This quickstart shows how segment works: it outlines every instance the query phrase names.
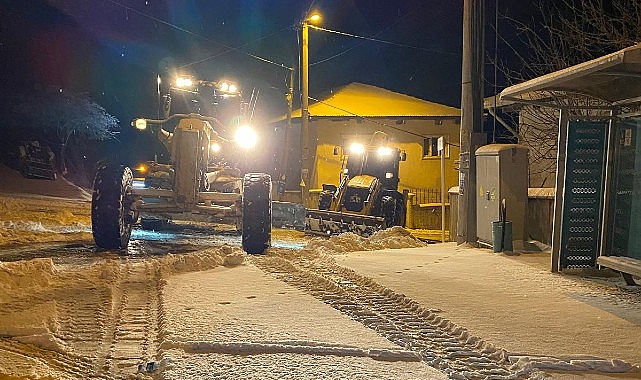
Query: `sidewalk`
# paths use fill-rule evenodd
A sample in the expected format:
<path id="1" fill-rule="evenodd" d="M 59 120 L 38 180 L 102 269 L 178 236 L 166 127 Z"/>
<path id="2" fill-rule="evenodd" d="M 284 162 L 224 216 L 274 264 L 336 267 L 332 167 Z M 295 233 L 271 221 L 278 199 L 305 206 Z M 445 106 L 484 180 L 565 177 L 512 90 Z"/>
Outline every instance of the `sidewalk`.
<path id="1" fill-rule="evenodd" d="M 555 379 L 639 379 L 640 373 L 607 374 L 603 371 L 641 363 L 641 290 L 615 287 L 613 283 L 624 284 L 619 277 L 597 279 L 549 273 L 549 254 L 525 254 L 514 256 L 493 253 L 489 250 L 457 247 L 454 242 L 416 248 L 355 252 L 332 256 L 338 265 L 349 268 L 398 294 L 402 294 L 489 344 L 507 351 L 511 359 L 547 363 L 546 374 Z M 445 375 L 424 363 L 413 361 L 407 351 L 385 339 L 376 332 L 309 294 L 260 270 L 249 261 L 244 265 L 232 268 L 220 267 L 206 272 L 191 272 L 169 277 L 163 292 L 163 343 L 161 347 L 165 378 L 206 378 L 387 379 L 445 379 Z M 577 370 L 583 365 L 597 370 Z"/>
<path id="2" fill-rule="evenodd" d="M 336 258 L 337 262 L 373 279 L 380 284 L 402 293 L 426 307 L 441 310 L 440 315 L 474 335 L 508 351 L 511 355 L 565 358 L 582 356 L 624 360 L 631 364 L 641 365 L 641 290 L 625 286 L 621 277 L 602 278 L 550 273 L 550 253 L 524 254 L 510 256 L 484 249 L 458 247 L 453 243 L 429 245 L 425 248 L 395 249 L 367 252 L 356 252 Z M 607 378 L 602 374 L 592 378 Z"/>
<path id="3" fill-rule="evenodd" d="M 407 352 L 403 349 L 315 298 L 268 275 L 252 265 L 243 265 L 235 268 L 221 267 L 203 272 L 191 272 L 170 277 L 163 292 L 164 306 L 164 331 L 161 364 L 170 363 L 162 370 L 164 379 L 355 379 L 446 380 L 447 376 L 415 359 L 394 360 Z"/>

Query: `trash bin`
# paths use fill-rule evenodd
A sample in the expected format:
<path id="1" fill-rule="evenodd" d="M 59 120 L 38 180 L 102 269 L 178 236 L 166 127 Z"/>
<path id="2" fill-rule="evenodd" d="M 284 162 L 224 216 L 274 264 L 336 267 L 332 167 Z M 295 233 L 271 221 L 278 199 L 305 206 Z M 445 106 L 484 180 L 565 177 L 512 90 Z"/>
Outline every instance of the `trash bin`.
<path id="1" fill-rule="evenodd" d="M 492 224 L 493 252 L 509 251 L 513 251 L 512 234 L 512 223 L 509 221 L 493 221 Z M 503 226 L 505 226 L 505 231 L 503 231 Z"/>

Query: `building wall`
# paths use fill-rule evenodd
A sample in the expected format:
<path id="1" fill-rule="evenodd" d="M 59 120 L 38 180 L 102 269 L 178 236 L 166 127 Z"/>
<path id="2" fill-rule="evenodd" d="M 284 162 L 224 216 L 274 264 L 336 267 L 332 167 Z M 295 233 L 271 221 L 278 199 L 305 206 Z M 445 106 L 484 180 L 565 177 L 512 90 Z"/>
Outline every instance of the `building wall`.
<path id="1" fill-rule="evenodd" d="M 312 181 L 310 189 L 316 189 L 321 187 L 323 183 L 338 184 L 343 162 L 342 150 L 338 155 L 333 155 L 335 146 L 344 146 L 346 151 L 351 142 L 356 140 L 367 145 L 373 133 L 377 131 L 382 131 L 388 134 L 389 145 L 405 151 L 408 159 L 400 164 L 400 190 L 407 189 L 440 189 L 440 157 L 424 157 L 423 152 L 424 138 L 444 135 L 446 142 L 451 142 L 457 146 L 450 145 L 445 161 L 446 189 L 458 184 L 458 172 L 455 168 L 455 163 L 459 157 L 459 137 L 460 127 L 459 118 L 450 117 L 448 118 L 399 119 L 381 118 L 373 119 L 341 118 L 313 118 L 310 124 L 310 137 L 316 144 L 311 144 L 310 149 L 314 153 L 314 168 L 310 177 Z"/>

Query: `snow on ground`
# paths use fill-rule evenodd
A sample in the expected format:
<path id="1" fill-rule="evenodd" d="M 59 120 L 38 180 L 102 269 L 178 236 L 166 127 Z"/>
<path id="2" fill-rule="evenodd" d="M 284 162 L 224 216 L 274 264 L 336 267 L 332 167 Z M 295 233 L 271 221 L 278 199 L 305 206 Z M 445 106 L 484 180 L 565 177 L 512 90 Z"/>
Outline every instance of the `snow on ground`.
<path id="1" fill-rule="evenodd" d="M 399 226 L 395 226 L 389 229 L 378 231 L 368 238 L 362 237 L 353 233 L 345 233 L 327 238 L 313 238 L 303 249 L 304 251 L 317 252 L 321 252 L 331 254 L 344 253 L 358 251 L 367 251 L 394 248 L 402 248 L 423 247 L 427 244 L 411 236 L 408 231 Z"/>
<path id="2" fill-rule="evenodd" d="M 112 372 L 135 374 L 140 366 L 163 371 L 163 378 L 272 378 L 431 379 L 445 377 L 419 360 L 416 354 L 401 348 L 310 296 L 271 277 L 246 262 L 246 255 L 239 247 L 221 246 L 186 254 L 172 254 L 141 260 L 129 260 L 118 257 L 107 257 L 87 266 L 55 265 L 50 258 L 0 263 L 0 337 L 0 376 L 14 376 L 18 378 L 67 378 L 76 371 L 82 371 L 86 377 L 98 376 L 99 363 L 108 363 L 117 359 L 119 364 L 110 366 Z M 378 235 L 368 243 L 346 236 L 334 238 L 326 249 L 334 253 L 363 248 L 373 244 L 377 246 L 407 244 L 411 246 L 422 244 L 399 230 Z M 152 336 L 141 339 L 148 342 L 136 347 L 125 344 L 128 327 L 142 320 Z M 53 353 L 63 355 L 71 369 L 61 367 L 48 357 Z M 127 319 L 127 311 L 150 308 L 150 298 L 155 309 Z M 157 287 L 145 285 L 144 293 L 137 294 L 132 291 L 142 283 L 156 283 Z M 309 242 L 306 252 L 324 253 L 311 247 L 321 242 Z M 131 328 L 133 337 L 146 333 L 138 328 Z M 143 346 L 156 349 L 142 354 Z M 108 331 L 121 331 L 113 337 Z M 132 360 L 132 348 L 138 359 Z M 142 299 L 141 303 L 132 305 L 136 299 Z M 116 348 L 104 352 L 105 346 Z M 147 316 L 155 314 L 154 322 Z"/>
<path id="3" fill-rule="evenodd" d="M 345 256 L 336 257 L 337 262 L 391 289 L 402 289 L 405 295 L 420 304 L 432 306 L 445 323 L 464 327 L 470 335 L 481 337 L 487 343 L 506 350 L 514 364 L 556 371 L 568 370 L 581 373 L 595 369 L 601 373 L 594 378 L 606 378 L 605 372 L 634 371 L 630 378 L 641 378 L 639 367 L 641 363 L 641 314 L 639 310 L 641 290 L 632 288 L 624 290 L 612 285 L 600 285 L 592 281 L 584 281 L 579 277 L 568 277 L 549 272 L 549 254 L 531 254 L 512 256 L 490 253 L 486 250 L 458 247 L 453 243 L 429 245 L 426 249 L 394 250 L 382 250 L 374 252 L 358 252 Z"/>
<path id="4" fill-rule="evenodd" d="M 246 262 L 247 255 L 237 246 L 222 245 L 185 254 L 171 254 L 135 260 L 109 253 L 83 265 L 55 264 L 51 257 L 0 263 L 0 378 L 31 379 L 49 378 L 56 379 L 98 377 L 104 371 L 119 378 L 126 374 L 144 377 L 145 371 L 162 369 L 164 378 L 324 378 L 401 379 L 444 378 L 439 373 L 417 360 L 416 353 L 406 351 L 306 294 L 270 277 Z M 0 193 L 0 247 L 24 246 L 40 242 L 91 242 L 90 205 L 85 198 L 78 198 L 72 186 L 63 198 L 42 195 L 37 186 L 52 185 L 49 181 L 21 181 L 35 188 L 27 194 Z M 336 237 L 310 239 L 295 231 L 275 230 L 274 235 L 287 246 L 304 248 L 305 254 L 319 257 L 375 248 L 425 245 L 400 229 L 376 233 L 370 240 L 351 234 Z"/>
<path id="5" fill-rule="evenodd" d="M 176 379 L 192 378 L 301 379 L 438 379 L 446 376 L 418 359 L 416 352 L 392 343 L 391 337 L 318 299 L 313 289 L 335 289 L 326 280 L 309 271 L 308 292 L 287 280 L 295 275 L 294 265 L 343 270 L 362 284 L 378 289 L 391 300 L 397 300 L 443 329 L 454 343 L 465 338 L 502 360 L 509 370 L 542 379 L 544 370 L 555 379 L 640 378 L 630 363 L 639 363 L 639 299 L 632 293 L 630 302 L 607 286 L 600 287 L 549 273 L 536 255 L 509 257 L 446 244 L 428 246 L 398 227 L 379 232 L 367 240 L 351 233 L 327 238 L 302 239 L 299 233 L 276 230 L 275 235 L 297 249 L 273 247 L 261 258 L 281 263 L 267 272 L 237 246 L 219 245 L 186 254 L 167 254 L 148 257 L 129 257 L 110 252 L 97 257 L 88 264 L 56 264 L 49 258 L 0 263 L 0 379 L 153 378 Z M 91 242 L 89 203 L 72 191 L 61 198 L 51 198 L 36 191 L 28 195 L 0 194 L 0 249 L 37 242 L 62 241 Z M 350 289 L 353 279 L 340 283 Z M 413 332 L 399 338 L 412 338 Z"/>
<path id="6" fill-rule="evenodd" d="M 438 379 L 444 376 L 418 360 L 416 353 L 407 351 L 383 338 L 375 332 L 350 319 L 304 292 L 277 280 L 250 264 L 232 268 L 217 268 L 209 272 L 190 272 L 168 278 L 162 294 L 166 304 L 164 325 L 166 334 L 163 346 L 163 376 L 168 379 L 193 378 L 295 379 Z"/>
<path id="7" fill-rule="evenodd" d="M 58 241 L 91 241 L 90 203 L 76 199 L 59 198 L 37 195 L 15 195 L 0 193 L 0 247 L 22 245 L 32 243 Z"/>

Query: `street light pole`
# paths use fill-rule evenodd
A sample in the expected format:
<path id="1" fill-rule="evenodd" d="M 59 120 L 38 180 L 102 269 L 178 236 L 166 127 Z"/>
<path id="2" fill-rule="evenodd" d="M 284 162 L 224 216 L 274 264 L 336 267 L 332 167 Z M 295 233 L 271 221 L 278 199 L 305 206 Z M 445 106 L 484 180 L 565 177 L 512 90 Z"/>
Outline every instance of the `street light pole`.
<path id="1" fill-rule="evenodd" d="M 301 158 L 301 201 L 305 206 L 309 194 L 309 190 L 308 186 L 310 185 L 309 172 L 309 108 L 309 77 L 308 73 L 309 65 L 308 51 L 309 49 L 309 29 L 308 18 L 302 21 L 302 33 L 301 46 L 302 50 L 301 59 L 301 90 L 302 94 L 301 105 Z"/>
<path id="2" fill-rule="evenodd" d="M 310 23 L 318 22 L 321 18 L 319 14 L 314 13 L 303 19 L 301 30 L 302 35 L 301 42 L 301 137 L 301 193 L 301 202 L 305 205 L 308 200 L 309 192 L 309 187 L 311 183 L 310 175 L 311 171 L 310 164 L 309 119 L 309 28 Z"/>

